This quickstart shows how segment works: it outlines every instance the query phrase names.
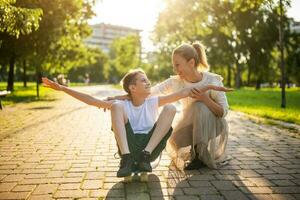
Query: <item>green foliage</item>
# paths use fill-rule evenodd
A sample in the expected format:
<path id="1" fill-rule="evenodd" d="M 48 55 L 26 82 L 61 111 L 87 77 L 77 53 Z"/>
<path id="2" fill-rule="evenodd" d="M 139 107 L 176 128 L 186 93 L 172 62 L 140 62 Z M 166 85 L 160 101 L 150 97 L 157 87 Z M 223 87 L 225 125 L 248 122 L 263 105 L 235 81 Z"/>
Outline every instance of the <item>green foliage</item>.
<path id="1" fill-rule="evenodd" d="M 140 67 L 140 58 L 141 44 L 139 36 L 135 35 L 128 35 L 130 36 L 118 38 L 113 41 L 111 45 L 109 55 L 110 59 L 108 64 L 106 66 L 105 64 L 104 72 L 105 78 L 112 82 L 116 83 L 117 82 L 131 69 Z"/>
<path id="2" fill-rule="evenodd" d="M 17 38 L 13 37 L 7 33 L 0 34 L 1 45 L 0 48 L 1 65 L 9 64 L 10 66 L 8 81 L 9 88 L 13 90 L 14 70 L 15 63 L 22 63 L 25 59 L 29 66 L 33 66 L 36 69 L 37 79 L 39 74 L 44 70 L 44 74 L 59 73 L 66 73 L 72 68 L 80 65 L 84 65 L 88 63 L 92 56 L 83 44 L 83 39 L 87 37 L 91 32 L 91 31 L 86 21 L 94 15 L 91 8 L 94 0 L 55 0 L 47 1 L 25 0 L 17 0 L 14 6 L 25 8 L 37 9 L 43 13 L 43 15 L 39 23 L 39 28 L 30 34 L 26 35 L 21 35 Z M 13 17 L 17 17 L 17 13 L 12 13 Z"/>
<path id="3" fill-rule="evenodd" d="M 207 47 L 208 60 L 211 65 L 211 71 L 219 73 L 225 77 L 228 85 L 234 81 L 239 88 L 242 84 L 251 85 L 259 85 L 266 82 L 277 82 L 280 78 L 280 71 L 278 65 L 278 47 L 278 29 L 279 19 L 278 14 L 279 6 L 278 1 L 268 0 L 237 0 L 233 1 L 213 0 L 189 0 L 185 1 L 177 0 L 166 0 L 166 7 L 160 14 L 155 28 L 154 37 L 154 41 L 158 47 L 158 57 L 155 64 L 169 69 L 170 56 L 173 48 L 184 42 L 191 43 L 197 40 L 202 41 Z M 288 66 L 287 65 L 288 76 L 291 76 L 294 83 L 298 83 L 300 79 L 299 73 L 294 73 L 297 71 L 295 66 L 299 66 L 297 58 L 299 53 L 299 34 L 294 33 L 292 39 L 289 29 L 287 28 L 292 20 L 284 16 L 284 23 L 285 29 Z M 284 13 L 291 1 L 287 0 L 284 3 Z"/>
<path id="4" fill-rule="evenodd" d="M 83 82 L 85 78 L 85 75 L 88 74 L 91 82 L 106 82 L 103 71 L 104 71 L 104 67 L 108 62 L 108 56 L 99 49 L 97 48 L 87 48 L 87 53 L 88 51 L 89 56 L 87 56 L 86 63 L 82 64 L 83 65 L 78 65 L 70 70 L 69 73 L 68 77 L 71 81 L 72 82 L 74 81 L 79 82 Z"/>
<path id="5" fill-rule="evenodd" d="M 3 32 L 15 37 L 18 38 L 20 34 L 25 35 L 29 34 L 33 31 L 36 31 L 39 27 L 39 22 L 41 19 L 43 13 L 42 9 L 36 8 L 27 8 L 15 6 L 16 0 L 1 0 L 0 3 L 0 32 Z"/>

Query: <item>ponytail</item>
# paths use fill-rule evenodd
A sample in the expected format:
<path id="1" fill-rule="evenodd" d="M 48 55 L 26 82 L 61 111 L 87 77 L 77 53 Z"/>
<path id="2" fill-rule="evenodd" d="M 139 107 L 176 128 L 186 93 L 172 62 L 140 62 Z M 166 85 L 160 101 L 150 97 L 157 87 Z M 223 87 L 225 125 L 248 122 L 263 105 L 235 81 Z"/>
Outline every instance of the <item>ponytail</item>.
<path id="1" fill-rule="evenodd" d="M 208 64 L 204 45 L 199 42 L 194 42 L 192 45 L 188 44 L 183 44 L 179 46 L 173 50 L 173 55 L 176 54 L 180 55 L 188 61 L 191 59 L 194 59 L 195 63 L 195 67 L 201 67 L 199 68 L 203 71 L 208 71 L 209 69 L 209 64 Z"/>
<path id="2" fill-rule="evenodd" d="M 205 47 L 202 43 L 198 42 L 194 42 L 192 45 L 196 51 L 198 55 L 198 63 L 195 59 L 196 65 L 197 66 L 198 66 L 202 68 L 209 69 L 209 65 L 207 61 L 207 55 L 206 57 Z"/>

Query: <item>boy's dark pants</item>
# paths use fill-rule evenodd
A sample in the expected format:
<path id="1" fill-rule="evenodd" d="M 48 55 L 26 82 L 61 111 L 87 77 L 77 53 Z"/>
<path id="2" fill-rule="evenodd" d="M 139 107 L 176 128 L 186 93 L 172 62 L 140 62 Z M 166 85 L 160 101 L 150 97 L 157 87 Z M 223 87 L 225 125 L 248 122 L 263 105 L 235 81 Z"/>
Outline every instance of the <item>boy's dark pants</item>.
<path id="1" fill-rule="evenodd" d="M 156 126 L 156 122 L 154 125 L 152 129 L 146 134 L 135 134 L 133 131 L 129 121 L 125 124 L 127 138 L 127 142 L 128 144 L 129 150 L 135 161 L 138 161 L 141 151 L 145 149 L 145 148 L 149 142 L 152 135 Z M 171 126 L 168 132 L 163 138 L 160 142 L 155 148 L 151 154 L 150 159 L 151 162 L 157 159 L 166 146 L 167 141 L 171 135 L 173 129 Z M 120 150 L 119 153 L 120 155 Z"/>

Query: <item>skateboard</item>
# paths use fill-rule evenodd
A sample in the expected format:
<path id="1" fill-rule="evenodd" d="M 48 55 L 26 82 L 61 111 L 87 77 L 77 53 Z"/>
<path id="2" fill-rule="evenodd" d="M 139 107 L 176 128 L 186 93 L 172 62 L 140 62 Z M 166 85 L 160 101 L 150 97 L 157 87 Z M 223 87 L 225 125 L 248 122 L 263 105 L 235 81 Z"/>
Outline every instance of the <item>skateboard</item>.
<path id="1" fill-rule="evenodd" d="M 132 170 L 132 174 L 126 177 L 124 177 L 124 182 L 128 183 L 133 181 L 148 182 L 148 172 L 141 172 L 138 168 L 136 162 L 133 168 L 135 169 Z"/>
<path id="2" fill-rule="evenodd" d="M 138 169 L 137 165 L 137 161 L 134 165 L 132 172 L 132 174 L 130 176 L 124 177 L 124 181 L 125 183 L 129 183 L 133 181 L 148 182 L 148 173 L 150 172 L 142 172 Z M 152 169 L 155 169 L 158 165 L 161 159 L 162 153 L 161 153 L 159 157 L 155 160 L 152 162 L 151 163 Z"/>

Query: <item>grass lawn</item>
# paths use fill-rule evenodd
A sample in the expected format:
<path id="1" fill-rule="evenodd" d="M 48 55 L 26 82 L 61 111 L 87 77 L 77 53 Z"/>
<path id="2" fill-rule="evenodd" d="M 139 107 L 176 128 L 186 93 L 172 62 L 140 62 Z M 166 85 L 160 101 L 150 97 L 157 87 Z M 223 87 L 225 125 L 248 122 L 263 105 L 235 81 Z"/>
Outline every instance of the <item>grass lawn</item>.
<path id="1" fill-rule="evenodd" d="M 239 111 L 253 115 L 266 118 L 280 120 L 300 124 L 300 88 L 292 88 L 286 90 L 286 108 L 284 109 L 280 107 L 281 103 L 281 88 L 264 88 L 260 90 L 256 90 L 253 88 L 244 88 L 236 91 L 227 93 L 228 100 L 230 107 L 230 109 L 234 110 Z"/>
<path id="2" fill-rule="evenodd" d="M 14 85 L 14 92 L 8 95 L 4 98 L 1 98 L 2 105 L 7 106 L 5 105 L 10 105 L 21 102 L 26 103 L 32 102 L 33 101 L 54 100 L 58 94 L 59 93 L 55 91 L 48 88 L 44 88 L 41 84 L 39 88 L 40 98 L 39 100 L 36 96 L 36 83 L 32 82 L 28 82 L 26 88 L 24 87 L 22 82 L 15 82 Z M 7 83 L 5 82 L 0 82 L 0 91 L 2 90 L 6 90 L 6 87 Z"/>

